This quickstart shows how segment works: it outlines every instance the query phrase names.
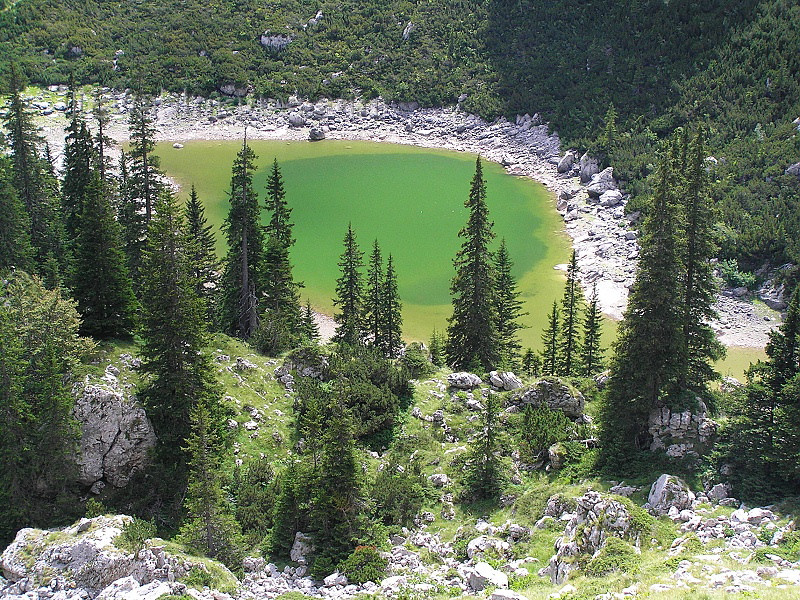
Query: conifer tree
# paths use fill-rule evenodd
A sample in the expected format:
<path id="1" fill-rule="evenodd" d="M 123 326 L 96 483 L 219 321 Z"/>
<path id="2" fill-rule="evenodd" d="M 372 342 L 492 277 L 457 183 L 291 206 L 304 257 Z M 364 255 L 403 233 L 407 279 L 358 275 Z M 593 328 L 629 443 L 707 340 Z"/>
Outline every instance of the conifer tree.
<path id="1" fill-rule="evenodd" d="M 94 160 L 94 150 L 92 136 L 83 117 L 73 89 L 71 93 L 69 112 L 70 116 L 66 131 L 64 154 L 64 175 L 62 185 L 62 206 L 65 230 L 69 239 L 73 241 L 78 231 L 78 224 L 82 211 L 81 203 L 86 193 L 86 189 L 92 179 L 92 164 Z"/>
<path id="2" fill-rule="evenodd" d="M 34 252 L 30 240 L 30 227 L 28 215 L 13 183 L 10 161 L 7 157 L 0 157 L 0 271 L 4 272 L 9 269 L 14 268 L 26 271 L 32 269 Z"/>
<path id="3" fill-rule="evenodd" d="M 223 270 L 221 324 L 225 331 L 247 340 L 257 330 L 259 315 L 259 303 L 263 295 L 264 243 L 264 234 L 259 222 L 259 209 L 257 195 L 253 188 L 252 177 L 256 156 L 245 140 L 233 164 L 229 200 L 231 205 L 224 226 L 228 248 Z"/>
<path id="4" fill-rule="evenodd" d="M 668 157 L 662 156 L 655 175 L 655 186 L 650 213 L 642 227 L 641 258 L 624 319 L 620 324 L 615 344 L 608 389 L 603 407 L 602 433 L 604 459 L 608 465 L 622 465 L 633 450 L 647 445 L 647 424 L 650 411 L 668 402 L 667 394 L 674 389 L 682 364 L 684 314 L 682 309 L 684 273 L 677 236 L 679 215 Z"/>
<path id="5" fill-rule="evenodd" d="M 365 336 L 375 347 L 383 349 L 387 345 L 384 338 L 383 292 L 384 282 L 383 261 L 379 244 L 375 238 L 367 267 L 366 293 L 364 299 L 364 322 Z"/>
<path id="6" fill-rule="evenodd" d="M 128 267 L 134 286 L 134 290 L 139 293 L 141 286 L 141 279 L 140 274 L 142 267 L 143 254 L 145 250 L 147 237 L 147 224 L 145 220 L 145 214 L 135 196 L 129 171 L 130 160 L 126 153 L 122 151 L 119 162 L 119 185 L 117 193 L 117 214 L 122 233 L 123 248 L 126 254 Z"/>
<path id="7" fill-rule="evenodd" d="M 211 413 L 212 423 L 219 423 L 218 413 L 222 410 L 219 390 L 211 360 L 204 350 L 207 338 L 203 315 L 203 303 L 195 293 L 195 283 L 186 254 L 184 224 L 176 199 L 166 189 L 158 200 L 149 229 L 148 244 L 144 259 L 142 296 L 148 300 L 143 303 L 142 352 L 143 361 L 142 370 L 146 378 L 140 394 L 158 436 L 157 459 L 167 478 L 177 488 L 181 488 L 186 476 L 186 456 L 181 451 L 191 432 L 191 413 L 196 404 L 204 404 Z"/>
<path id="8" fill-rule="evenodd" d="M 109 114 L 104 102 L 102 89 L 97 89 L 95 96 L 95 103 L 92 113 L 97 126 L 97 133 L 95 137 L 97 169 L 104 187 L 108 185 L 109 161 L 110 159 L 107 152 L 108 148 L 113 144 L 113 140 L 106 134 L 106 128 L 109 121 Z"/>
<path id="9" fill-rule="evenodd" d="M 78 449 L 79 431 L 73 417 L 74 399 L 72 393 L 77 368 L 92 348 L 90 341 L 78 336 L 79 317 L 72 301 L 63 297 L 60 290 L 47 290 L 39 279 L 18 270 L 0 277 L 0 408 L 0 536 L 0 540 L 10 541 L 18 529 L 24 526 L 46 527 L 66 516 L 62 513 L 69 505 L 64 499 L 68 487 L 77 475 L 73 458 Z"/>
<path id="10" fill-rule="evenodd" d="M 28 215 L 30 227 L 30 240 L 35 252 L 36 270 L 52 288 L 62 279 L 67 263 L 67 255 L 65 249 L 65 235 L 57 190 L 57 183 L 52 173 L 52 166 L 41 154 L 39 149 L 44 143 L 38 132 L 27 106 L 21 95 L 23 87 L 15 65 L 11 64 L 11 92 L 7 115 L 3 118 L 11 151 L 13 183 Z"/>
<path id="11" fill-rule="evenodd" d="M 500 440 L 499 403 L 497 395 L 491 394 L 485 398 L 481 424 L 482 428 L 477 437 L 469 456 L 465 486 L 470 498 L 478 500 L 498 498 L 505 479 L 502 462 L 499 453 L 501 446 Z"/>
<path id="12" fill-rule="evenodd" d="M 191 416 L 192 427 L 185 446 L 189 471 L 188 484 L 185 506 L 189 518 L 180 529 L 179 538 L 183 544 L 205 556 L 216 559 L 232 569 L 238 569 L 243 558 L 241 529 L 225 496 L 222 485 L 223 464 L 220 450 L 226 445 L 218 436 L 219 424 L 214 423 L 212 413 L 203 401 L 192 407 Z"/>
<path id="13" fill-rule="evenodd" d="M 383 282 L 382 292 L 380 296 L 381 310 L 380 328 L 381 334 L 381 350 L 386 358 L 396 358 L 402 346 L 402 305 L 398 296 L 397 280 L 392 255 L 388 254 L 387 266 Z"/>
<path id="14" fill-rule="evenodd" d="M 537 356 L 533 349 L 528 347 L 522 357 L 522 370 L 525 375 L 529 377 L 538 373 L 541 365 L 541 357 Z"/>
<path id="15" fill-rule="evenodd" d="M 363 342 L 363 313 L 364 295 L 361 269 L 363 265 L 363 253 L 359 250 L 351 224 L 348 224 L 348 229 L 344 239 L 344 249 L 338 264 L 340 268 L 341 275 L 337 281 L 334 305 L 338 307 L 340 312 L 336 314 L 334 318 L 338 324 L 333 340 L 338 343 L 349 345 L 356 345 Z"/>
<path id="16" fill-rule="evenodd" d="M 429 351 L 431 363 L 437 367 L 441 367 L 445 365 L 444 346 L 444 342 L 443 335 L 441 334 L 434 328 L 433 332 L 432 332 L 429 344 Z"/>
<path id="17" fill-rule="evenodd" d="M 505 239 L 502 239 L 494 260 L 496 275 L 494 300 L 496 320 L 496 327 L 499 344 L 500 361 L 499 366 L 511 369 L 516 368 L 519 364 L 521 346 L 516 332 L 524 327 L 518 320 L 525 314 L 521 309 L 522 303 L 519 299 L 519 293 L 516 282 L 511 272 L 513 265 L 508 252 Z"/>
<path id="18" fill-rule="evenodd" d="M 684 327 L 683 336 L 685 365 L 677 386 L 681 389 L 688 389 L 701 396 L 708 395 L 707 383 L 719 377 L 712 364 L 724 356 L 725 350 L 708 323 L 718 317 L 714 307 L 716 286 L 710 260 L 715 255 L 714 230 L 716 220 L 709 189 L 705 158 L 704 132 L 700 130 L 690 146 L 687 141 L 682 144 L 681 155 L 687 155 L 680 161 L 685 164 L 679 193 L 685 216 L 685 234 L 683 298 Z"/>
<path id="19" fill-rule="evenodd" d="M 83 319 L 81 330 L 84 334 L 103 339 L 128 336 L 133 332 L 136 302 L 121 243 L 120 231 L 108 198 L 104 193 L 98 173 L 92 173 L 79 202 L 82 211 L 77 224 L 72 282 L 73 295 L 78 303 L 78 309 Z"/>
<path id="20" fill-rule="evenodd" d="M 204 208 L 198 197 L 195 186 L 192 185 L 189 198 L 185 206 L 184 214 L 187 230 L 187 256 L 194 281 L 197 296 L 203 300 L 205 304 L 206 323 L 210 326 L 215 322 L 214 315 L 216 314 L 219 277 L 219 266 L 215 252 L 216 241 L 211 225 L 207 224 Z"/>
<path id="21" fill-rule="evenodd" d="M 290 249 L 295 241 L 292 235 L 293 225 L 291 221 L 291 211 L 285 198 L 285 193 L 282 176 L 276 158 L 267 180 L 266 207 L 270 217 L 266 230 L 266 246 L 264 264 L 264 283 L 265 307 L 283 320 L 288 328 L 295 329 L 300 315 L 300 304 L 297 290 L 300 286 L 294 281 L 289 256 Z"/>
<path id="22" fill-rule="evenodd" d="M 601 333 L 602 315 L 600 310 L 596 284 L 594 284 L 591 297 L 588 304 L 584 317 L 583 328 L 583 340 L 580 350 L 581 374 L 586 377 L 592 377 L 601 369 L 603 350 L 602 352 L 600 337 Z"/>
<path id="23" fill-rule="evenodd" d="M 314 313 L 310 304 L 310 300 L 307 299 L 306 303 L 302 311 L 300 322 L 300 331 L 301 337 L 310 342 L 318 341 L 320 336 L 319 329 L 314 318 Z"/>
<path id="24" fill-rule="evenodd" d="M 562 303 L 562 313 L 559 356 L 557 368 L 558 374 L 571 377 L 577 371 L 578 356 L 580 319 L 583 300 L 583 294 L 578 276 L 579 268 L 577 264 L 576 254 L 573 250 L 567 270 L 567 276 Z"/>
<path id="25" fill-rule="evenodd" d="M 458 234 L 463 240 L 461 248 L 454 259 L 455 275 L 451 283 L 453 313 L 449 320 L 447 335 L 446 354 L 450 365 L 455 369 L 482 369 L 489 370 L 496 366 L 500 358 L 494 306 L 495 276 L 489 246 L 494 236 L 486 202 L 486 190 L 480 157 L 476 161 L 476 168 L 465 205 L 470 210 L 467 224 Z"/>
<path id="26" fill-rule="evenodd" d="M 559 314 L 557 303 L 554 301 L 552 309 L 548 319 L 548 324 L 542 336 L 543 347 L 542 358 L 542 375 L 554 375 L 558 374 L 559 360 L 559 353 L 558 355 L 560 337 Z"/>
<path id="27" fill-rule="evenodd" d="M 162 187 L 160 180 L 160 159 L 154 155 L 156 131 L 151 113 L 151 107 L 147 98 L 141 94 L 136 93 L 129 117 L 130 157 L 129 176 L 130 195 L 138 210 L 144 210 L 145 227 L 152 219 L 153 207 Z"/>

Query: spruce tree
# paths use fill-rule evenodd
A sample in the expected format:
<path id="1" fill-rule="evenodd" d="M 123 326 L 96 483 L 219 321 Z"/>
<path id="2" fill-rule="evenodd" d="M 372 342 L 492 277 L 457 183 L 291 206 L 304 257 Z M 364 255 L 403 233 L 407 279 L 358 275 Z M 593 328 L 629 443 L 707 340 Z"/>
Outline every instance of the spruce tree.
<path id="1" fill-rule="evenodd" d="M 292 235 L 293 225 L 291 221 L 291 211 L 285 198 L 285 193 L 282 176 L 276 158 L 267 180 L 266 208 L 270 218 L 266 231 L 266 246 L 264 264 L 264 281 L 265 307 L 284 322 L 288 328 L 295 329 L 300 316 L 300 306 L 298 292 L 299 285 L 294 281 L 289 256 L 290 249 L 295 241 Z"/>
<path id="2" fill-rule="evenodd" d="M 685 365 L 677 386 L 681 389 L 687 389 L 702 396 L 708 395 L 708 382 L 719 378 L 719 374 L 714 370 L 713 363 L 724 357 L 725 349 L 708 323 L 718 317 L 714 308 L 716 285 L 710 260 L 715 254 L 714 236 L 716 216 L 709 190 L 708 177 L 706 170 L 704 132 L 700 130 L 690 146 L 685 142 L 681 155 L 686 154 L 684 172 L 679 193 L 685 216 L 685 233 L 683 299 L 684 327 L 683 336 Z"/>
<path id="3" fill-rule="evenodd" d="M 211 225 L 207 224 L 204 208 L 198 197 L 195 186 L 192 185 L 189 198 L 186 203 L 184 214 L 187 230 L 187 256 L 194 281 L 196 295 L 204 301 L 206 321 L 210 328 L 215 321 L 214 317 L 217 311 L 217 297 L 219 290 L 219 266 L 215 252 L 216 241 Z"/>
<path id="4" fill-rule="evenodd" d="M 104 103 L 102 89 L 97 89 L 95 96 L 95 104 L 92 112 L 97 128 L 97 132 L 95 137 L 96 151 L 95 156 L 97 164 L 96 167 L 99 173 L 101 181 L 105 187 L 109 183 L 108 179 L 108 175 L 110 171 L 109 164 L 110 159 L 107 152 L 108 148 L 113 144 L 113 140 L 106 134 L 106 130 L 109 120 L 109 113 Z"/>
<path id="5" fill-rule="evenodd" d="M 147 225 L 152 218 L 153 208 L 162 187 L 159 157 L 153 155 L 156 131 L 148 98 L 137 93 L 134 98 L 133 105 L 129 117 L 130 159 L 129 176 L 131 197 L 136 204 L 138 210 L 144 210 L 144 220 Z"/>
<path id="6" fill-rule="evenodd" d="M 141 279 L 140 275 L 147 237 L 147 225 L 144 212 L 135 194 L 132 179 L 129 172 L 130 161 L 127 155 L 123 150 L 119 160 L 119 185 L 117 193 L 117 216 L 122 233 L 123 248 L 126 254 L 128 267 L 134 286 L 134 290 L 139 294 L 141 286 Z"/>
<path id="7" fill-rule="evenodd" d="M 583 300 L 583 294 L 578 276 L 579 268 L 577 264 L 576 254 L 573 250 L 567 270 L 567 276 L 562 303 L 562 313 L 559 356 L 557 370 L 559 375 L 572 376 L 577 370 L 579 343 L 579 334 L 581 311 Z"/>
<path id="8" fill-rule="evenodd" d="M 78 303 L 78 309 L 83 319 L 81 330 L 84 334 L 103 339 L 129 336 L 133 331 L 136 304 L 131 281 L 127 268 L 118 225 L 98 173 L 92 173 L 79 202 L 82 209 L 77 225 L 74 255 L 74 272 L 72 276 L 73 295 Z"/>
<path id="9" fill-rule="evenodd" d="M 142 350 L 144 382 L 140 395 L 155 429 L 159 442 L 156 454 L 165 479 L 179 491 L 185 481 L 186 456 L 181 451 L 192 430 L 191 415 L 195 405 L 204 404 L 211 412 L 212 423 L 220 423 L 217 412 L 222 410 L 219 399 L 220 393 L 210 358 L 204 351 L 207 337 L 203 314 L 203 302 L 196 296 L 194 280 L 186 253 L 183 219 L 176 200 L 166 189 L 157 202 L 149 229 L 148 246 L 144 257 L 143 280 L 143 297 L 147 299 L 143 304 Z"/>
<path id="10" fill-rule="evenodd" d="M 476 168 L 465 205 L 470 210 L 467 225 L 458 234 L 463 240 L 461 248 L 454 259 L 455 275 L 451 283 L 453 313 L 449 320 L 447 335 L 446 353 L 450 366 L 456 369 L 489 370 L 496 366 L 500 358 L 494 306 L 495 276 L 489 246 L 494 236 L 486 202 L 486 190 L 480 158 L 476 159 Z"/>
<path id="11" fill-rule="evenodd" d="M 465 490 L 469 498 L 474 500 L 495 499 L 499 497 L 505 478 L 502 460 L 499 455 L 501 447 L 501 425 L 499 421 L 499 413 L 500 409 L 498 397 L 494 394 L 489 394 L 484 401 L 481 424 L 482 428 L 478 434 L 471 450 L 467 464 L 467 472 L 465 486 Z"/>
<path id="12" fill-rule="evenodd" d="M 359 250 L 351 224 L 348 224 L 348 229 L 344 239 L 344 249 L 338 264 L 340 268 L 341 275 L 337 281 L 336 290 L 336 297 L 333 302 L 339 308 L 339 312 L 334 317 L 338 325 L 332 341 L 342 344 L 355 345 L 363 343 L 363 315 L 364 295 L 361 269 L 363 265 L 363 253 Z"/>
<path id="13" fill-rule="evenodd" d="M 580 370 L 582 375 L 586 377 L 592 377 L 601 369 L 603 354 L 600 337 L 601 336 L 602 314 L 600 310 L 596 284 L 594 284 L 591 297 L 588 304 L 584 317 L 583 328 L 583 340 L 580 349 Z"/>
<path id="14" fill-rule="evenodd" d="M 542 375 L 558 375 L 559 361 L 560 320 L 557 302 L 554 301 L 553 306 L 548 318 L 548 324 L 542 335 L 543 348 L 542 355 Z"/>
<path id="15" fill-rule="evenodd" d="M 34 253 L 30 239 L 30 227 L 28 215 L 13 183 L 10 160 L 5 157 L 0 157 L 0 273 L 12 268 L 23 270 L 32 270 Z"/>
<path id="16" fill-rule="evenodd" d="M 217 436 L 221 425 L 213 422 L 214 416 L 203 401 L 192 407 L 191 416 L 192 427 L 185 446 L 189 471 L 187 492 L 185 503 L 188 519 L 180 530 L 179 539 L 183 544 L 201 554 L 220 561 L 231 569 L 239 569 L 243 557 L 241 528 L 235 518 L 222 487 L 224 470 L 221 450 L 226 444 Z"/>
<path id="17" fill-rule="evenodd" d="M 496 327 L 499 344 L 500 361 L 499 366 L 509 369 L 518 368 L 521 348 L 517 333 L 523 327 L 518 320 L 525 314 L 522 310 L 522 303 L 519 299 L 519 293 L 516 282 L 511 272 L 513 264 L 508 253 L 505 239 L 502 239 L 494 260 L 496 274 L 494 303 L 496 319 Z"/>
<path id="18" fill-rule="evenodd" d="M 444 342 L 443 335 L 441 334 L 434 328 L 433 332 L 432 332 L 429 344 L 429 351 L 431 363 L 437 367 L 443 367 L 445 363 L 444 348 Z"/>
<path id="19" fill-rule="evenodd" d="M 396 358 L 403 344 L 402 339 L 402 305 L 399 298 L 396 273 L 394 268 L 393 257 L 389 253 L 380 300 L 381 304 L 381 317 L 380 321 L 381 341 L 380 347 L 385 357 L 390 358 Z"/>
<path id="20" fill-rule="evenodd" d="M 314 313 L 310 304 L 310 300 L 307 299 L 306 303 L 302 311 L 300 322 L 300 336 L 309 342 L 316 342 L 320 336 L 319 329 L 314 318 Z"/>
<path id="21" fill-rule="evenodd" d="M 375 347 L 384 349 L 386 345 L 383 326 L 383 292 L 384 282 L 383 261 L 379 244 L 375 238 L 367 267 L 366 292 L 364 298 L 364 326 L 366 337 Z"/>
<path id="22" fill-rule="evenodd" d="M 11 64 L 10 97 L 7 114 L 3 119 L 11 152 L 13 183 L 28 215 L 30 227 L 30 240 L 35 252 L 36 271 L 41 274 L 47 284 L 53 287 L 62 279 L 68 262 L 65 246 L 65 235 L 56 181 L 52 173 L 52 165 L 42 156 L 40 149 L 44 143 L 38 132 L 28 107 L 21 95 L 23 87 L 15 65 Z"/>
<path id="23" fill-rule="evenodd" d="M 655 175 L 655 186 L 650 213 L 642 226 L 640 263 L 624 318 L 620 324 L 615 344 L 608 389 L 603 406 L 602 435 L 604 459 L 608 465 L 623 465 L 633 450 L 645 447 L 648 442 L 647 424 L 650 411 L 668 402 L 668 392 L 673 391 L 682 366 L 683 336 L 683 289 L 684 273 L 678 240 L 679 207 L 675 197 L 672 172 L 667 156 L 662 156 Z"/>
<path id="24" fill-rule="evenodd" d="M 259 317 L 259 305 L 264 289 L 264 234 L 259 222 L 259 209 L 257 195 L 253 188 L 252 177 L 256 156 L 245 140 L 233 164 L 229 196 L 230 208 L 223 228 L 226 235 L 228 250 L 224 263 L 222 282 L 222 293 L 221 324 L 224 331 L 247 340 L 257 329 Z"/>
<path id="25" fill-rule="evenodd" d="M 73 240 L 77 235 L 82 208 L 81 204 L 86 193 L 86 189 L 92 179 L 92 164 L 94 160 L 94 149 L 92 136 L 83 117 L 73 89 L 71 93 L 70 108 L 70 116 L 66 131 L 64 154 L 64 173 L 62 185 L 62 206 L 65 230 L 69 239 Z"/>

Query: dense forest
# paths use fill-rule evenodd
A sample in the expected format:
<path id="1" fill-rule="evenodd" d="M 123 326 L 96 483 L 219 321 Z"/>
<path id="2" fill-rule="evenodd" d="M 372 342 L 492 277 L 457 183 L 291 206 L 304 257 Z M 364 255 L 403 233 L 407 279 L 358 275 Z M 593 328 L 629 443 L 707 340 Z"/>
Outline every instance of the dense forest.
<path id="1" fill-rule="evenodd" d="M 58 527 L 56 545 L 120 522 L 113 546 L 131 564 L 161 552 L 214 559 L 162 578 L 182 600 L 213 598 L 225 576 L 251 586 L 258 570 L 296 582 L 308 575 L 329 590 L 363 592 L 406 598 L 451 597 L 497 589 L 500 600 L 547 597 L 572 572 L 584 588 L 558 592 L 558 597 L 609 599 L 646 581 L 657 594 L 664 576 L 714 588 L 710 553 L 732 568 L 756 563 L 746 582 L 761 584 L 786 570 L 791 584 L 800 585 L 800 541 L 794 519 L 800 486 L 800 285 L 789 294 L 782 324 L 771 332 L 765 359 L 751 366 L 742 382 L 722 379 L 713 366 L 726 352 L 709 325 L 724 269 L 751 285 L 777 267 L 790 285 L 797 278 L 800 253 L 800 179 L 789 166 L 800 161 L 799 7 L 787 1 L 583 3 L 499 2 L 222 2 L 95 3 L 20 0 L 0 2 L 0 80 L 9 98 L 2 112 L 0 176 L 0 543 L 10 542 L 22 527 Z M 452 311 L 445 331 L 432 331 L 427 343 L 405 343 L 393 252 L 367 231 L 344 230 L 335 291 L 335 332 L 325 341 L 293 270 L 294 223 L 280 163 L 273 161 L 263 188 L 253 183 L 257 158 L 246 137 L 231 166 L 226 218 L 219 233 L 210 226 L 195 188 L 182 203 L 170 188 L 155 154 L 154 96 L 164 89 L 220 97 L 360 97 L 459 106 L 486 117 L 538 111 L 573 146 L 612 166 L 633 196 L 628 209 L 640 211 L 638 270 L 614 346 L 603 348 L 597 291 L 585 296 L 575 252 L 567 265 L 562 298 L 549 307 L 540 351 L 522 347 L 518 334 L 523 313 L 509 249 L 489 214 L 482 159 L 476 159 L 450 282 Z M 67 82 L 136 89 L 128 115 L 129 146 L 111 163 L 108 112 L 99 101 L 86 113 L 70 94 L 62 167 L 57 170 L 24 96 L 25 85 Z M 20 541 L 14 572 L 3 561 L 0 596 L 63 594 L 102 561 L 54 578 L 50 558 L 66 573 L 64 552 Z M 125 463 L 125 476 L 87 475 L 86 411 L 112 419 L 112 403 L 139 413 L 110 437 L 151 439 L 138 464 Z M 390 582 L 401 563 L 410 580 Z M 216 235 L 224 236 L 224 255 L 216 255 Z"/>

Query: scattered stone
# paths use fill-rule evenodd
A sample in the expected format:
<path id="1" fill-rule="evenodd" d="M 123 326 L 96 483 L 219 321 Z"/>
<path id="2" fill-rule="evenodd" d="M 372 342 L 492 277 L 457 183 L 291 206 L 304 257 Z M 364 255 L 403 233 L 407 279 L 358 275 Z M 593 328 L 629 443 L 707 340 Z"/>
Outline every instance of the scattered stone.
<path id="1" fill-rule="evenodd" d="M 648 497 L 648 507 L 650 512 L 658 516 L 665 515 L 672 510 L 680 511 L 686 509 L 691 509 L 695 499 L 695 495 L 682 480 L 674 476 L 666 474 L 662 474 L 652 485 Z"/>
<path id="2" fill-rule="evenodd" d="M 506 372 L 490 371 L 490 382 L 493 387 L 505 391 L 511 391 L 522 387 L 522 381 L 512 372 Z"/>
<path id="3" fill-rule="evenodd" d="M 560 410 L 568 417 L 576 419 L 582 416 L 584 409 L 585 401 L 582 394 L 557 378 L 545 378 L 535 382 L 529 387 L 520 390 L 514 394 L 511 401 L 519 405 L 531 404 L 537 406 L 546 405 L 552 410 Z"/>
<path id="4" fill-rule="evenodd" d="M 457 389 L 470 390 L 480 386 L 483 382 L 477 375 L 466 372 L 457 372 L 448 375 L 447 378 L 448 385 Z"/>

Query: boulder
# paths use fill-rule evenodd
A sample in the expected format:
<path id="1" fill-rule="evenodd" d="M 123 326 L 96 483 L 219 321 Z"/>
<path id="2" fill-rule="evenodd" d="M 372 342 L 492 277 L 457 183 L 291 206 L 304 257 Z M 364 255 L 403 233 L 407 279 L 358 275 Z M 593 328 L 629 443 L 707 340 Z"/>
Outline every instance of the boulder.
<path id="1" fill-rule="evenodd" d="M 448 385 L 457 389 L 470 390 L 480 386 L 483 382 L 477 375 L 466 372 L 457 372 L 448 375 L 447 377 Z"/>
<path id="2" fill-rule="evenodd" d="M 786 168 L 785 174 L 793 176 L 800 178 L 800 162 L 793 164 Z"/>
<path id="3" fill-rule="evenodd" d="M 522 387 L 522 381 L 512 372 L 506 372 L 490 371 L 490 382 L 493 387 L 505 391 L 510 391 L 518 389 Z"/>
<path id="4" fill-rule="evenodd" d="M 703 402 L 698 399 L 698 406 L 695 413 L 688 409 L 681 411 L 674 411 L 667 407 L 656 408 L 649 414 L 648 429 L 651 439 L 650 451 L 663 451 L 671 457 L 695 459 L 701 454 L 705 453 L 713 444 L 717 429 L 717 423 L 708 417 L 707 408 Z"/>
<path id="5" fill-rule="evenodd" d="M 582 416 L 584 410 L 585 402 L 583 395 L 578 391 L 556 378 L 545 378 L 535 382 L 529 387 L 517 391 L 511 400 L 516 404 L 520 405 L 531 404 L 535 406 L 546 405 L 552 410 L 559 410 L 572 419 L 576 419 Z"/>
<path id="6" fill-rule="evenodd" d="M 306 565 L 308 562 L 308 556 L 314 552 L 311 537 L 301 532 L 297 532 L 290 552 L 290 559 L 295 562 L 301 565 Z"/>
<path id="7" fill-rule="evenodd" d="M 256 364 L 242 357 L 237 357 L 235 365 L 233 367 L 235 370 L 240 371 L 253 370 L 258 368 Z"/>
<path id="8" fill-rule="evenodd" d="M 302 114 L 295 112 L 289 113 L 288 119 L 290 126 L 295 127 L 302 127 L 307 123 L 305 118 Z"/>
<path id="9" fill-rule="evenodd" d="M 598 198 L 607 191 L 617 189 L 617 185 L 613 175 L 613 167 L 608 167 L 602 171 L 592 176 L 587 186 L 586 190 L 590 197 Z"/>
<path id="10" fill-rule="evenodd" d="M 722 483 L 718 483 L 711 487 L 707 494 L 709 500 L 719 502 L 729 497 L 730 487 L 726 484 Z"/>
<path id="11" fill-rule="evenodd" d="M 282 50 L 292 42 L 292 37 L 287 35 L 272 35 L 269 31 L 265 31 L 260 38 L 260 42 L 263 47 L 273 51 L 278 51 Z"/>
<path id="12" fill-rule="evenodd" d="M 528 600 L 525 596 L 511 590 L 505 589 L 498 589 L 493 592 L 489 598 L 489 600 Z"/>
<path id="13" fill-rule="evenodd" d="M 758 296 L 770 309 L 781 311 L 786 309 L 788 305 L 786 294 L 785 284 L 779 284 L 773 280 L 767 280 L 758 291 Z"/>
<path id="14" fill-rule="evenodd" d="M 564 582 L 572 570 L 576 569 L 578 565 L 594 556 L 604 545 L 609 536 L 615 536 L 638 546 L 640 532 L 634 527 L 633 520 L 626 507 L 618 501 L 594 491 L 589 491 L 583 496 L 576 499 L 577 505 L 576 511 L 571 517 L 562 536 L 555 542 L 556 554 L 551 558 L 547 567 L 539 573 L 549 575 L 552 583 L 559 584 Z"/>
<path id="15" fill-rule="evenodd" d="M 148 464 L 150 451 L 156 443 L 156 435 L 143 407 L 120 388 L 114 376 L 113 383 L 90 383 L 88 376 L 83 386 L 78 388 L 75 407 L 73 413 L 81 428 L 80 448 L 76 459 L 79 469 L 79 482 L 83 485 L 90 487 L 101 481 L 117 488 L 125 487 L 133 475 Z"/>
<path id="16" fill-rule="evenodd" d="M 613 207 L 618 205 L 622 202 L 623 198 L 623 194 L 617 189 L 612 189 L 602 193 L 599 197 L 599 202 L 601 206 L 606 207 Z"/>
<path id="17" fill-rule="evenodd" d="M 466 580 L 468 585 L 473 591 L 478 592 L 483 590 L 491 586 L 499 588 L 508 588 L 508 577 L 503 573 L 495 569 L 486 562 L 479 562 L 467 573 Z"/>
<path id="18" fill-rule="evenodd" d="M 510 551 L 510 544 L 507 542 L 498 538 L 485 535 L 482 535 L 473 539 L 468 543 L 466 552 L 469 559 L 477 557 L 480 558 L 485 552 L 490 551 L 495 555 L 503 556 Z M 497 558 L 497 556 L 493 556 L 492 558 Z"/>
<path id="19" fill-rule="evenodd" d="M 430 476 L 428 478 L 431 483 L 434 487 L 440 488 L 445 486 L 450 483 L 450 479 L 446 474 L 442 473 L 438 473 Z"/>
<path id="20" fill-rule="evenodd" d="M 592 178 L 599 171 L 599 167 L 597 159 L 590 157 L 588 153 L 586 153 L 581 156 L 579 163 L 580 167 L 580 179 L 581 183 L 588 183 Z"/>
<path id="21" fill-rule="evenodd" d="M 692 508 L 695 498 L 695 494 L 691 491 L 686 483 L 677 477 L 667 474 L 662 474 L 652 485 L 648 497 L 648 507 L 650 512 L 657 516 L 662 516 L 668 514 L 673 509 L 679 512 L 683 510 L 687 510 Z"/>
<path id="22" fill-rule="evenodd" d="M 314 127 L 310 130 L 309 135 L 309 141 L 320 141 L 325 139 L 325 133 L 322 129 Z"/>
<path id="23" fill-rule="evenodd" d="M 572 169 L 575 159 L 575 153 L 572 151 L 568 151 L 559 161 L 557 167 L 557 171 L 560 173 L 568 173 Z"/>

